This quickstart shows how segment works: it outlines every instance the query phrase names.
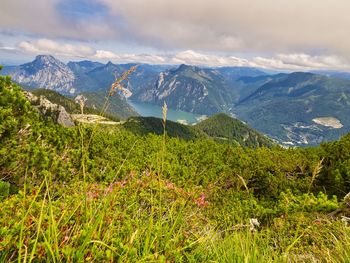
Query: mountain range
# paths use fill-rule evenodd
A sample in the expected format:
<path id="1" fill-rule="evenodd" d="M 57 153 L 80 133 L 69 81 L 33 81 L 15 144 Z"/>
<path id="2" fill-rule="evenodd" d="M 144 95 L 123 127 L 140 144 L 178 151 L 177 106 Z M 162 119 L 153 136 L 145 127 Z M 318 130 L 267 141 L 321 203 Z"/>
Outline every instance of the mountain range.
<path id="1" fill-rule="evenodd" d="M 235 114 L 258 130 L 288 144 L 297 144 L 301 145 L 314 144 L 318 144 L 326 140 L 334 140 L 343 134 L 347 133 L 350 129 L 350 81 L 345 79 L 335 78 L 316 74 L 301 72 L 296 72 L 289 74 L 281 74 L 273 76 L 273 79 L 262 85 L 247 97 L 239 101 L 235 106 L 234 110 Z"/>
<path id="2" fill-rule="evenodd" d="M 122 118 L 126 118 L 136 115 L 135 111 L 128 105 L 126 98 L 137 101 L 160 105 L 166 102 L 170 108 L 200 114 L 211 115 L 222 111 L 245 122 L 252 127 L 286 145 L 314 145 L 326 141 L 336 139 L 350 130 L 350 82 L 348 73 L 336 72 L 296 72 L 290 73 L 268 74 L 264 71 L 256 68 L 234 67 L 212 68 L 183 65 L 178 66 L 168 65 L 155 65 L 139 64 L 136 70 L 124 84 L 124 88 L 117 96 L 119 108 L 114 110 L 124 112 Z M 51 56 L 40 55 L 32 62 L 18 66 L 4 67 L 2 74 L 11 75 L 13 80 L 27 88 L 43 88 L 52 89 L 65 95 L 72 96 L 83 93 L 92 98 L 99 97 L 101 102 L 117 76 L 136 64 L 115 64 L 111 62 L 104 64 L 97 62 L 85 61 L 64 63 Z"/>
<path id="3" fill-rule="evenodd" d="M 44 119 L 50 119 L 54 122 L 66 127 L 74 127 L 76 123 L 82 122 L 91 124 L 96 123 L 109 126 L 109 130 L 127 130 L 133 133 L 141 136 L 151 133 L 161 136 L 164 132 L 164 124 L 162 119 L 153 117 L 138 117 L 140 116 L 131 117 L 124 121 L 120 121 L 119 116 L 104 113 L 101 109 L 102 105 L 98 108 L 85 106 L 82 113 L 80 104 L 76 101 L 70 98 L 64 96 L 55 91 L 46 89 L 35 89 L 30 92 L 24 91 L 25 96 L 38 111 Z M 201 140 L 212 140 L 220 143 L 243 147 L 244 146 L 253 148 L 260 147 L 270 147 L 275 145 L 275 143 L 263 135 L 246 125 L 240 121 L 222 113 L 211 116 L 204 120 L 193 126 L 167 120 L 166 123 L 166 135 L 188 141 Z"/>
<path id="4" fill-rule="evenodd" d="M 76 77 L 73 71 L 66 65 L 62 62 L 49 55 L 38 55 L 34 61 L 18 66 L 4 67 L 3 72 L 4 75 L 10 75 L 15 82 L 19 83 L 23 86 L 29 88 L 40 88 L 53 89 L 59 92 L 69 94 L 74 94 L 76 91 L 73 84 L 74 84 Z"/>

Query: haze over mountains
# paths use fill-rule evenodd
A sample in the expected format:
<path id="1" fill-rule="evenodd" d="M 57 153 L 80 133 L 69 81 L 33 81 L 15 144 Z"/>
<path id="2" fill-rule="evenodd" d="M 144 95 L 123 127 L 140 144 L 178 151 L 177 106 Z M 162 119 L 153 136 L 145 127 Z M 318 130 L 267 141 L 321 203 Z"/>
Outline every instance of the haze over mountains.
<path id="1" fill-rule="evenodd" d="M 331 72 L 324 72 L 312 73 L 298 72 L 269 75 L 265 72 L 255 68 L 240 67 L 206 68 L 186 65 L 174 66 L 140 64 L 135 72 L 125 84 L 125 89 L 118 95 L 124 107 L 129 107 L 126 98 L 136 101 L 162 105 L 165 100 L 170 108 L 200 114 L 210 115 L 221 112 L 225 112 L 235 116 L 259 131 L 264 133 L 286 145 L 308 145 L 318 144 L 324 141 L 336 139 L 350 130 L 350 81 L 347 73 Z M 66 95 L 74 96 L 81 93 L 105 94 L 117 75 L 136 64 L 114 64 L 110 61 L 106 64 L 88 61 L 72 62 L 65 64 L 51 56 L 40 55 L 32 62 L 12 67 L 5 67 L 2 73 L 11 75 L 14 81 L 27 88 L 45 88 L 52 89 Z M 130 114 L 123 117 L 135 114 L 129 109 Z"/>

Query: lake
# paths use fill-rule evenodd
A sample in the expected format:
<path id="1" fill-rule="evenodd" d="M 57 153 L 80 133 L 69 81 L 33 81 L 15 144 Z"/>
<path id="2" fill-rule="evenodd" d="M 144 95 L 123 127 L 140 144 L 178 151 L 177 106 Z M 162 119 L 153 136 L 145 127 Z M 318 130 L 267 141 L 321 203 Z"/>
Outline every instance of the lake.
<path id="1" fill-rule="evenodd" d="M 169 120 L 174 121 L 185 124 L 193 124 L 198 122 L 201 120 L 205 119 L 207 117 L 204 115 L 200 115 L 182 111 L 178 110 L 168 109 L 167 118 Z M 132 101 L 128 100 L 128 102 L 141 116 L 148 117 L 153 117 L 162 118 L 162 107 L 154 104 L 141 102 Z"/>

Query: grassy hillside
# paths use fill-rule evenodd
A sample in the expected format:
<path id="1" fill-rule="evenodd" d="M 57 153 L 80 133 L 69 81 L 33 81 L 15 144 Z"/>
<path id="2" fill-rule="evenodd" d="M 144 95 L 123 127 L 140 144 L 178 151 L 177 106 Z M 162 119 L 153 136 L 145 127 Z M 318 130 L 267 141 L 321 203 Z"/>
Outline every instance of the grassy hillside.
<path id="1" fill-rule="evenodd" d="M 252 129 L 237 119 L 232 118 L 225 114 L 221 113 L 210 117 L 194 126 L 185 125 L 171 121 L 166 121 L 166 132 L 167 136 L 187 140 L 192 140 L 211 139 L 220 143 L 227 143 L 233 146 L 259 147 L 263 146 L 268 147 L 274 146 L 274 142 L 265 136 Z M 131 117 L 123 124 L 123 128 L 139 135 L 146 135 L 151 133 L 159 135 L 162 135 L 164 131 L 163 121 L 161 119 L 153 117 Z"/>
<path id="2" fill-rule="evenodd" d="M 145 135 L 151 133 L 161 135 L 164 133 L 164 128 L 162 119 L 157 118 L 153 117 L 131 117 L 123 124 L 123 128 L 139 135 Z M 170 137 L 174 137 L 186 140 L 190 140 L 202 138 L 210 138 L 205 133 L 201 131 L 190 126 L 167 120 L 166 123 L 166 134 Z"/>
<path id="3" fill-rule="evenodd" d="M 349 135 L 336 142 L 316 148 L 299 149 L 263 148 L 251 149 L 216 143 L 206 139 L 187 141 L 154 134 L 138 135 L 122 129 L 116 130 L 90 125 L 67 129 L 43 119 L 24 97 L 19 87 L 12 83 L 9 78 L 0 76 L 0 262 L 85 262 L 304 262 L 349 262 L 350 230 L 340 219 L 340 215 L 349 216 L 348 203 L 343 198 L 350 189 L 348 172 L 350 168 Z M 334 217 L 327 215 L 335 210 Z"/>
<path id="4" fill-rule="evenodd" d="M 238 145 L 245 146 L 253 147 L 264 146 L 272 146 L 273 142 L 265 136 L 252 129 L 248 126 L 240 121 L 229 116 L 223 113 L 218 114 L 214 115 L 203 121 L 195 125 L 195 127 L 201 130 L 218 141 L 221 142 L 226 142 Z"/>

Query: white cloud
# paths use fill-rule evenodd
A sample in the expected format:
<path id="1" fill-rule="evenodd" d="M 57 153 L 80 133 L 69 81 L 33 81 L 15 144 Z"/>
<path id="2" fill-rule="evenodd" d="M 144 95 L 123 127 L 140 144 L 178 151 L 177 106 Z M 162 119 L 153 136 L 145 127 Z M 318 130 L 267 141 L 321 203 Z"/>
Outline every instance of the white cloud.
<path id="1" fill-rule="evenodd" d="M 127 0 L 91 0 L 81 1 L 81 5 L 86 5 L 91 8 L 91 3 L 104 6 L 102 13 L 75 18 L 65 16 L 58 8 L 59 4 L 70 0 L 2 0 L 0 11 L 0 29 L 34 35 L 43 38 L 97 41 L 114 40 L 122 45 L 135 44 L 139 48 L 150 47 L 168 51 L 177 50 L 199 50 L 207 52 L 248 52 L 256 54 L 277 53 L 307 53 L 311 50 L 323 50 L 329 54 L 335 54 L 350 58 L 350 38 L 348 26 L 350 22 L 350 17 L 348 13 L 350 6 L 350 0 L 229 0 Z M 320 63 L 329 63 L 324 61 Z"/>
<path id="2" fill-rule="evenodd" d="M 190 50 L 180 52 L 173 54 L 162 55 L 142 54 L 132 54 L 118 53 L 108 50 L 96 50 L 89 46 L 77 44 L 66 44 L 47 39 L 40 39 L 36 41 L 25 41 L 18 44 L 16 48 L 12 47 L 0 47 L 0 50 L 13 51 L 20 51 L 26 54 L 49 54 L 66 59 L 86 59 L 102 61 L 111 61 L 115 63 L 134 63 L 163 64 L 186 64 L 202 66 L 219 67 L 225 66 L 248 67 L 256 67 L 268 69 L 294 71 L 317 70 L 331 70 L 350 71 L 350 64 L 345 60 L 335 55 L 323 56 L 314 56 L 304 53 L 278 54 L 272 57 L 267 57 L 257 56 L 249 59 L 232 56 L 222 56 L 197 52 Z"/>
<path id="3" fill-rule="evenodd" d="M 229 56 L 226 57 L 222 56 L 210 55 L 198 53 L 191 50 L 186 50 L 188 51 L 181 52 L 174 55 L 169 61 L 173 64 L 190 64 L 194 65 L 215 66 L 249 66 L 249 61 L 245 59 Z"/>
<path id="4" fill-rule="evenodd" d="M 129 54 L 117 54 L 113 52 L 104 50 L 97 50 L 95 54 L 92 58 L 92 59 L 103 60 L 111 60 L 123 63 L 128 62 L 146 63 L 153 64 L 162 64 L 169 63 L 166 58 L 156 55 L 151 55 L 145 54 L 141 55 Z"/>
<path id="5" fill-rule="evenodd" d="M 17 49 L 14 47 L 12 47 L 0 46 L 0 50 L 10 51 L 14 51 Z"/>
<path id="6" fill-rule="evenodd" d="M 58 56 L 75 57 L 90 57 L 95 54 L 95 50 L 89 46 L 81 45 L 64 44 L 52 40 L 46 39 L 41 39 L 32 42 L 24 41 L 18 44 L 18 48 L 22 51 L 27 53 L 36 54 L 53 54 Z"/>
<path id="7" fill-rule="evenodd" d="M 313 56 L 301 53 L 295 54 L 278 54 L 275 56 L 270 58 L 258 56 L 248 60 L 248 59 L 231 56 L 222 56 L 203 54 L 188 50 L 174 55 L 169 61 L 171 64 L 186 64 L 210 66 L 216 67 L 225 66 L 250 67 L 256 67 L 268 69 L 283 70 L 295 71 L 302 70 L 314 70 L 318 69 L 337 70 L 341 70 L 350 71 L 350 65 L 340 58 L 336 56 Z"/>
<path id="8" fill-rule="evenodd" d="M 108 60 L 119 59 L 119 56 L 116 54 L 110 51 L 101 50 L 97 50 L 94 57 L 99 60 Z"/>
<path id="9" fill-rule="evenodd" d="M 350 71 L 350 64 L 345 61 L 337 56 L 312 56 L 307 54 L 301 53 L 296 54 L 279 54 L 272 58 L 256 57 L 251 60 L 251 65 L 255 67 L 259 67 L 280 70 L 295 70 L 293 71 L 302 70 L 337 70 Z"/>
<path id="10" fill-rule="evenodd" d="M 333 69 L 344 68 L 348 67 L 347 63 L 344 60 L 337 56 L 312 56 L 305 54 L 300 53 L 298 54 L 281 54 L 277 55 L 277 58 L 287 64 L 291 64 L 306 68 L 329 68 Z"/>
<path id="11" fill-rule="evenodd" d="M 119 29 L 113 28 L 112 24 L 108 22 L 108 18 L 104 19 L 105 18 L 100 16 L 92 17 L 90 16 L 85 19 L 75 19 L 74 16 L 70 17 L 65 16 L 60 12 L 58 6 L 61 3 L 67 0 L 1 0 L 0 17 L 0 29 L 4 29 L 12 32 L 36 35 L 39 37 L 50 38 L 64 38 L 74 40 L 90 40 L 113 39 L 118 38 Z"/>
<path id="12" fill-rule="evenodd" d="M 168 48 L 188 49 L 214 51 L 232 51 L 285 53 L 307 51 L 313 49 L 326 50 L 332 53 L 345 55 L 350 57 L 350 38 L 349 31 L 350 17 L 348 13 L 350 6 L 350 0 L 229 0 L 178 0 L 174 1 L 166 0 L 94 0 L 106 4 L 113 15 L 122 19 L 135 39 L 153 46 Z"/>

